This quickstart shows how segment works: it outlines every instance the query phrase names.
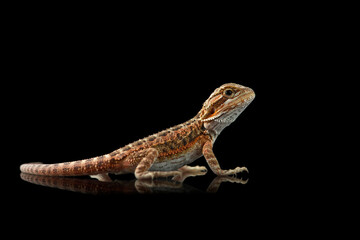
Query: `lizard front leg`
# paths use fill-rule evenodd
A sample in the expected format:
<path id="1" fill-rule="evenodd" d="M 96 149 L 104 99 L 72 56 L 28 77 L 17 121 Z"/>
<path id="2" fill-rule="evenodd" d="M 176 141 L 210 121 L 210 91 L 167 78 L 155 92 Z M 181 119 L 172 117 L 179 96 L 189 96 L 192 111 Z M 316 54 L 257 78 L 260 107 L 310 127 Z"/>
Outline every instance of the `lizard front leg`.
<path id="1" fill-rule="evenodd" d="M 146 150 L 145 155 L 140 161 L 135 170 L 135 177 L 138 179 L 151 179 L 159 177 L 161 177 L 176 176 L 182 174 L 178 171 L 163 171 L 165 172 L 159 171 L 149 171 L 149 170 L 158 157 L 158 152 L 155 148 L 151 148 Z"/>
<path id="2" fill-rule="evenodd" d="M 237 167 L 234 169 L 226 170 L 222 170 L 213 152 L 213 145 L 211 141 L 206 141 L 204 145 L 202 150 L 203 152 L 203 154 L 209 166 L 214 173 L 219 176 L 232 175 L 245 171 L 248 172 L 247 168 L 245 167 Z"/>

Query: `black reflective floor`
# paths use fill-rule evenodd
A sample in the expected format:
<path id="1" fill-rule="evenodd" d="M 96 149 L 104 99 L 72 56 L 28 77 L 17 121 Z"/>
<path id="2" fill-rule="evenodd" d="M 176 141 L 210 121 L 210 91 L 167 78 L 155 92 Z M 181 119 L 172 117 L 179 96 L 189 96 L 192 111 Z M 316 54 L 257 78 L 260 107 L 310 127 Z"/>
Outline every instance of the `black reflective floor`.
<path id="1" fill-rule="evenodd" d="M 124 179 L 112 176 L 114 179 L 110 182 L 104 182 L 87 177 L 56 177 L 40 176 L 22 173 L 20 175 L 21 179 L 27 182 L 38 185 L 57 189 L 61 190 L 94 195 L 123 194 L 161 194 L 184 193 L 217 193 L 223 183 L 239 184 L 243 185 L 247 183 L 249 179 L 245 178 L 244 179 L 231 176 L 221 177 L 217 176 L 213 178 L 206 189 L 202 189 L 185 182 L 177 182 L 167 178 L 148 180 Z M 26 187 L 31 188 L 31 185 Z"/>

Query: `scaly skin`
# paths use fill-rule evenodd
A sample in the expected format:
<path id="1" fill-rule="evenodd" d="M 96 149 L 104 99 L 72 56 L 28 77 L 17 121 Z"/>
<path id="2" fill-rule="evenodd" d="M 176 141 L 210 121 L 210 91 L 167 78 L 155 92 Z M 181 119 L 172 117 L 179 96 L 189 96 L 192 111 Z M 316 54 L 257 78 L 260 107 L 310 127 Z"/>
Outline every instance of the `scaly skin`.
<path id="1" fill-rule="evenodd" d="M 205 102 L 199 113 L 193 118 L 186 122 L 134 142 L 103 156 L 96 157 L 77 161 L 54 164 L 30 163 L 24 164 L 20 166 L 20 170 L 25 173 L 49 176 L 67 176 L 96 175 L 103 180 L 107 181 L 106 174 L 111 173 L 119 174 L 126 173 L 134 173 L 137 179 L 143 179 L 172 176 L 179 181 L 183 180 L 181 176 L 182 171 L 206 172 L 206 167 L 189 167 L 185 165 L 189 164 L 202 156 L 204 156 L 211 170 L 216 174 L 220 176 L 231 175 L 247 170 L 245 167 L 226 170 L 221 169 L 212 149 L 214 142 L 223 129 L 235 121 L 240 114 L 251 102 L 255 98 L 255 93 L 249 88 L 233 83 L 229 83 L 223 85 L 215 90 Z"/>

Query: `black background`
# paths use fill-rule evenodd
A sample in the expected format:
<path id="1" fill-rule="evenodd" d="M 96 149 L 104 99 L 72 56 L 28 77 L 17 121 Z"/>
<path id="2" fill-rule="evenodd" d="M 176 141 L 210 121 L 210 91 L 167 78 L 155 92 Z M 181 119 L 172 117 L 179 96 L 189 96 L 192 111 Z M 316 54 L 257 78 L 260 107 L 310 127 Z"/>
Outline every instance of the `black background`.
<path id="1" fill-rule="evenodd" d="M 17 106 L 10 109 L 12 135 L 8 138 L 11 145 L 10 151 L 13 161 L 11 195 L 24 202 L 18 208 L 23 216 L 40 216 L 42 225 L 55 218 L 67 217 L 68 225 L 76 224 L 79 216 L 83 222 L 103 223 L 101 219 L 116 215 L 120 226 L 126 223 L 165 225 L 171 229 L 179 227 L 179 219 L 186 218 L 186 225 L 197 225 L 199 220 L 209 224 L 213 220 L 236 218 L 228 227 L 247 222 L 251 225 L 271 223 L 277 217 L 282 220 L 293 219 L 306 209 L 306 204 L 311 198 L 311 193 L 302 191 L 307 184 L 302 181 L 307 174 L 298 168 L 310 162 L 301 156 L 312 147 L 310 143 L 298 147 L 299 133 L 303 133 L 303 126 L 295 123 L 303 120 L 299 112 L 298 86 L 317 77 L 310 73 L 316 66 L 317 52 L 311 52 L 319 43 L 316 36 L 319 30 L 316 24 L 307 22 L 302 18 L 292 18 L 290 13 L 279 15 L 263 10 L 252 15 L 231 14 L 223 18 L 212 17 L 188 19 L 181 15 L 168 23 L 168 17 L 153 16 L 153 21 L 134 18 L 124 18 L 112 15 L 101 18 L 78 15 L 51 17 L 51 13 L 39 16 L 33 15 L 30 21 L 14 19 L 16 26 L 10 35 L 12 53 L 9 57 L 10 72 L 9 81 L 13 83 L 13 103 Z M 166 194 L 138 195 L 116 194 L 96 196 L 39 186 L 20 180 L 19 164 L 30 162 L 51 163 L 84 159 L 108 153 L 131 142 L 185 121 L 195 116 L 214 89 L 227 82 L 235 82 L 252 88 L 256 94 L 256 98 L 237 120 L 220 135 L 214 146 L 214 151 L 223 169 L 246 166 L 250 171 L 248 184 L 223 183 L 217 194 Z M 184 183 L 204 193 L 215 176 L 210 170 L 205 176 L 187 179 Z M 192 164 L 207 166 L 205 160 L 201 158 Z"/>

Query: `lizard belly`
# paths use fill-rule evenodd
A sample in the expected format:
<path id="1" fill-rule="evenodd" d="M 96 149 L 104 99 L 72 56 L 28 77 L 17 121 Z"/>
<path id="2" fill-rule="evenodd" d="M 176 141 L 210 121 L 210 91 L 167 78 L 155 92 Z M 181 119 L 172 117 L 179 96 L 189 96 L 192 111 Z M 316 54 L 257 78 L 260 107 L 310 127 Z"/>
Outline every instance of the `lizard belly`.
<path id="1" fill-rule="evenodd" d="M 183 166 L 191 163 L 202 156 L 202 154 L 201 150 L 199 151 L 191 151 L 187 153 L 182 154 L 178 156 L 170 158 L 160 162 L 155 162 L 148 171 L 171 171 L 176 170 L 182 167 Z"/>

